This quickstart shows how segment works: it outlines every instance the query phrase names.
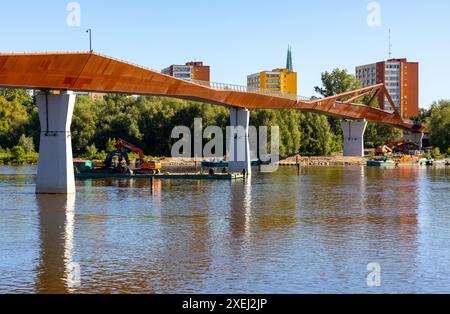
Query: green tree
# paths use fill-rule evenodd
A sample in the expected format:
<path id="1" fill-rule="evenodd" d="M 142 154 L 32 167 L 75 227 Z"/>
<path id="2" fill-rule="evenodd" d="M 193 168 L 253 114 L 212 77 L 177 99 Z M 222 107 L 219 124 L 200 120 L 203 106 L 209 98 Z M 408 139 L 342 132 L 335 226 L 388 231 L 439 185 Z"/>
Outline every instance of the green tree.
<path id="1" fill-rule="evenodd" d="M 429 117 L 431 112 L 428 110 L 423 108 L 419 108 L 419 112 L 418 116 L 414 117 L 412 117 L 412 120 L 415 121 L 422 123 L 425 123 Z"/>
<path id="2" fill-rule="evenodd" d="M 255 126 L 258 132 L 260 127 L 268 127 L 268 145 L 270 146 L 272 127 L 278 126 L 280 134 L 280 143 L 279 152 L 282 157 L 297 155 L 300 151 L 301 139 L 301 131 L 299 121 L 301 118 L 301 113 L 294 110 L 252 110 L 250 117 L 250 125 Z M 259 139 L 258 141 L 258 151 L 259 149 Z"/>
<path id="3" fill-rule="evenodd" d="M 347 70 L 342 70 L 335 68 L 331 73 L 327 71 L 322 74 L 321 79 L 323 87 L 315 87 L 315 91 L 320 94 L 324 97 L 330 97 L 339 94 L 354 90 L 361 88 L 361 84 L 354 75 L 349 74 Z"/>
<path id="4" fill-rule="evenodd" d="M 18 146 L 16 146 L 12 148 L 11 152 L 11 156 L 12 162 L 19 165 L 23 165 L 25 163 L 26 159 L 26 155 L 25 151 L 22 147 Z"/>
<path id="5" fill-rule="evenodd" d="M 26 125 L 28 122 L 29 116 L 27 111 L 25 107 L 16 99 L 10 101 L 0 95 L 0 145 L 7 147 L 11 147 L 15 145 L 18 141 L 20 136 L 26 132 Z"/>
<path id="6" fill-rule="evenodd" d="M 87 146 L 86 151 L 86 157 L 92 159 L 94 159 L 96 156 L 98 152 L 98 150 L 94 143 L 91 145 Z"/>
<path id="7" fill-rule="evenodd" d="M 40 140 L 40 124 L 38 110 L 37 105 L 34 104 L 26 109 L 28 109 L 28 118 L 27 122 L 25 126 L 25 134 L 33 139 L 33 143 L 35 144 L 35 148 L 39 148 Z"/>
<path id="8" fill-rule="evenodd" d="M 450 100 L 441 100 L 441 101 L 433 103 L 430 110 L 430 117 L 428 118 L 430 139 L 433 146 L 439 147 L 441 151 L 446 151 L 449 146 L 450 148 Z"/>
<path id="9" fill-rule="evenodd" d="M 261 127 L 268 127 L 268 144 L 270 148 L 271 134 L 271 128 L 275 126 L 279 126 L 280 138 L 280 143 L 279 152 L 282 157 L 286 157 L 296 155 L 300 153 L 301 139 L 301 130 L 299 122 L 302 116 L 300 112 L 293 110 L 252 110 L 251 115 L 250 124 L 258 129 Z M 259 139 L 258 144 L 259 146 Z"/>
<path id="10" fill-rule="evenodd" d="M 354 75 L 349 74 L 347 70 L 335 68 L 331 73 L 327 71 L 322 73 L 321 77 L 322 87 L 315 87 L 315 91 L 320 94 L 324 97 L 330 97 L 332 96 L 361 88 L 361 84 Z M 340 124 L 340 119 L 333 117 L 327 117 L 331 128 L 334 134 L 342 136 L 342 130 Z"/>
<path id="11" fill-rule="evenodd" d="M 299 120 L 301 119 L 301 113 L 295 110 L 283 110 L 279 112 L 280 118 L 282 118 L 282 125 L 284 125 L 280 133 L 283 138 L 284 154 L 281 156 L 289 156 L 298 155 L 300 152 L 302 136 Z"/>
<path id="12" fill-rule="evenodd" d="M 431 157 L 438 160 L 441 159 L 442 159 L 443 155 L 442 157 L 441 150 L 438 148 L 440 147 L 435 147 L 431 152 Z"/>
<path id="13" fill-rule="evenodd" d="M 154 156 L 161 155 L 170 155 L 170 139 L 172 128 L 176 125 L 172 125 L 172 119 L 175 114 L 181 107 L 186 105 L 181 101 L 169 98 L 151 97 L 139 97 L 136 104 L 136 108 L 140 113 L 138 122 L 140 131 L 143 135 L 143 143 L 142 147 L 146 153 Z"/>
<path id="14" fill-rule="evenodd" d="M 330 154 L 332 152 L 334 135 L 331 130 L 327 119 L 325 116 L 313 113 L 304 113 L 300 123 L 302 135 L 301 148 L 301 153 L 308 156 L 315 155 L 322 155 L 322 156 Z"/>
<path id="15" fill-rule="evenodd" d="M 113 94 L 111 95 L 106 95 L 102 101 L 94 103 L 98 111 L 97 130 L 93 142 L 99 147 L 103 147 L 109 138 L 120 138 L 136 144 L 142 143 L 143 139 L 143 135 L 138 124 L 142 114 L 136 106 L 136 98 L 131 96 L 117 95 Z"/>
<path id="16" fill-rule="evenodd" d="M 109 138 L 105 146 L 106 152 L 112 152 L 116 150 L 116 144 L 117 140 L 114 138 Z"/>
<path id="17" fill-rule="evenodd" d="M 28 137 L 23 134 L 22 135 L 19 140 L 18 145 L 24 149 L 25 153 L 34 153 L 35 151 L 35 149 L 33 139 L 32 137 Z"/>
<path id="18" fill-rule="evenodd" d="M 404 136 L 404 131 L 387 125 L 372 123 L 368 123 L 367 129 L 365 135 L 365 139 L 366 147 L 373 148 L 386 144 L 386 143 L 398 141 Z"/>
<path id="19" fill-rule="evenodd" d="M 86 96 L 77 97 L 77 99 L 74 110 L 71 129 L 72 135 L 72 143 L 74 152 L 77 154 L 85 152 L 88 145 L 93 142 L 94 138 L 99 131 L 98 126 L 98 112 L 103 105 L 103 101 L 95 101 Z"/>
<path id="20" fill-rule="evenodd" d="M 4 97 L 7 101 L 12 102 L 16 101 L 17 102 L 24 105 L 29 105 L 31 104 L 33 100 L 29 92 L 29 91 L 21 89 L 4 89 L 0 88 L 0 97 Z"/>
<path id="21" fill-rule="evenodd" d="M 174 126 L 183 125 L 193 129 L 194 118 L 203 118 L 203 127 L 216 125 L 222 128 L 224 132 L 229 123 L 229 109 L 224 107 L 164 97 L 135 97 L 111 94 L 101 99 L 93 99 L 83 96 L 77 98 L 72 123 L 72 142 L 75 155 L 103 156 L 104 152 L 99 152 L 99 147 L 114 151 L 114 139 L 122 138 L 142 148 L 146 154 L 156 156 L 170 155 L 172 145 L 176 140 L 171 140 L 171 133 Z M 251 110 L 251 125 L 269 127 L 280 126 L 280 154 L 284 157 L 301 153 L 307 155 L 326 155 L 332 152 L 342 151 L 342 132 L 338 120 L 315 114 L 304 113 L 294 110 Z M 27 93 L 8 91 L 3 91 L 0 101 L 0 146 L 7 148 L 22 146 L 25 152 L 31 151 L 32 143 L 39 145 L 40 129 L 38 111 L 35 103 L 25 104 L 31 99 Z M 353 79 L 346 71 L 335 70 L 331 73 L 323 73 L 323 88 L 319 90 L 326 96 L 357 88 Z M 369 127 L 367 136 L 374 142 L 399 137 L 393 131 L 382 126 Z"/>
<path id="22" fill-rule="evenodd" d="M 330 153 L 339 153 L 343 152 L 343 134 L 341 133 L 337 133 L 331 132 L 332 138 L 330 146 Z M 330 129 L 331 131 L 331 126 Z"/>

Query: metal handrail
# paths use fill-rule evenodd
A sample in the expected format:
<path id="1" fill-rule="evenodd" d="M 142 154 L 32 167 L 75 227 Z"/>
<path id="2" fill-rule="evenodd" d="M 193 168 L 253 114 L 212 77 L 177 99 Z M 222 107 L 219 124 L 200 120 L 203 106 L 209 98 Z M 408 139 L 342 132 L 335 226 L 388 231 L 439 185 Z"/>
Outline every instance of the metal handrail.
<path id="1" fill-rule="evenodd" d="M 187 81 L 203 86 L 216 90 L 222 90 L 220 91 L 230 90 L 238 92 L 252 93 L 257 94 L 276 97 L 283 98 L 296 101 L 308 101 L 312 99 L 302 96 L 298 96 L 294 94 L 284 93 L 278 91 L 274 91 L 255 87 L 224 83 L 212 82 L 196 80 L 188 80 L 187 78 L 186 82 Z"/>

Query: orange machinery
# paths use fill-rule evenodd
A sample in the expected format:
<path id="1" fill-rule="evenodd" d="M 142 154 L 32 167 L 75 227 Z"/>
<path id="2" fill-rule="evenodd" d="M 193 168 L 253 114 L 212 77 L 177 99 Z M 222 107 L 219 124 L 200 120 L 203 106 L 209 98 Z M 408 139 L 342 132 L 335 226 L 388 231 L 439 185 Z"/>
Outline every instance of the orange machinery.
<path id="1" fill-rule="evenodd" d="M 125 141 L 121 139 L 119 139 L 116 143 L 116 147 L 117 151 L 122 152 L 124 152 L 124 150 L 128 150 L 137 154 L 138 154 L 139 158 L 136 162 L 136 168 L 142 172 L 156 174 L 154 173 L 159 174 L 162 167 L 161 163 L 158 161 L 147 161 L 145 160 L 145 156 L 142 150 L 136 146 Z"/>
<path id="2" fill-rule="evenodd" d="M 400 153 L 402 154 L 407 153 L 411 151 L 420 151 L 420 147 L 416 144 L 405 141 L 394 141 L 396 142 L 391 142 L 385 145 L 381 146 L 376 149 L 376 153 L 379 155 L 386 155 Z"/>
<path id="3" fill-rule="evenodd" d="M 395 142 L 390 142 L 382 146 L 376 148 L 376 153 L 379 154 L 389 154 L 395 152 L 395 150 L 399 147 L 401 148 L 402 145 L 408 143 L 404 141 L 393 141 Z"/>

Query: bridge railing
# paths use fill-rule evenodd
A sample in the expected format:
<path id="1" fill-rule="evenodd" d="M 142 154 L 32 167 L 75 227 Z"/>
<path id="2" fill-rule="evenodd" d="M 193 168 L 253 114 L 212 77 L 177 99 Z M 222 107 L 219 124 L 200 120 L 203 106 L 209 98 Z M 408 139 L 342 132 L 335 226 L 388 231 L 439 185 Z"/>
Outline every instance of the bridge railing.
<path id="1" fill-rule="evenodd" d="M 223 83 L 211 82 L 195 80 L 188 80 L 194 83 L 200 85 L 216 90 L 224 91 L 229 90 L 238 92 L 251 93 L 282 98 L 291 100 L 296 101 L 309 101 L 310 98 L 287 93 L 281 93 L 283 92 L 269 90 L 255 87 L 231 84 Z"/>

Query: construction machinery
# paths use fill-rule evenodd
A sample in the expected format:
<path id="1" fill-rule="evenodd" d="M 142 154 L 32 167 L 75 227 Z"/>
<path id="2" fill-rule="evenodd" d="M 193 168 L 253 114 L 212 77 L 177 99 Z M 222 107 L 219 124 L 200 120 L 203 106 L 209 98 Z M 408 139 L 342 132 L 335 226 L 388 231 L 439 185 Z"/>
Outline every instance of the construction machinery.
<path id="1" fill-rule="evenodd" d="M 377 148 L 376 150 L 376 154 L 379 155 L 402 154 L 409 154 L 410 152 L 419 151 L 421 150 L 419 146 L 413 143 L 412 143 L 405 141 L 395 141 L 397 142 L 392 142 L 385 145 Z"/>
<path id="2" fill-rule="evenodd" d="M 110 169 L 113 165 L 114 156 L 119 158 L 119 163 L 113 167 L 119 169 L 125 169 L 132 173 L 143 174 L 159 174 L 162 167 L 161 162 L 157 161 L 149 161 L 145 160 L 145 156 L 142 150 L 138 147 L 121 139 L 118 139 L 115 146 L 116 151 L 110 152 L 104 162 L 105 169 Z M 135 165 L 135 169 L 130 169 L 131 163 L 128 155 L 131 151 L 135 153 L 140 157 L 136 161 Z M 126 169 L 122 164 L 124 159 L 126 163 Z"/>

